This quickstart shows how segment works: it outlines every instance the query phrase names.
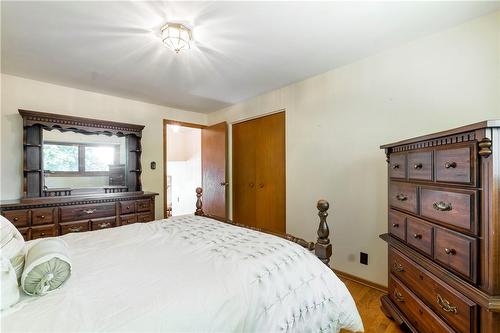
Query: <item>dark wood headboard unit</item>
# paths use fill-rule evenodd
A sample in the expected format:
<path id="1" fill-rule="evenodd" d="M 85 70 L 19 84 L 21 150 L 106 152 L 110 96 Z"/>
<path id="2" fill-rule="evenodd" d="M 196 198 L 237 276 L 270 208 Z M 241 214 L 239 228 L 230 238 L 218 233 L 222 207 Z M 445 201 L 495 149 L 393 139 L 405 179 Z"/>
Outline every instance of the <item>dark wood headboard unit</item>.
<path id="1" fill-rule="evenodd" d="M 70 131 L 85 134 L 101 134 L 108 135 L 125 136 L 126 140 L 127 161 L 126 168 L 126 185 L 129 192 L 142 191 L 141 176 L 142 171 L 140 159 L 142 150 L 141 141 L 143 126 L 139 125 L 86 118 L 33 111 L 19 109 L 19 112 L 23 119 L 23 175 L 24 179 L 23 186 L 23 198 L 30 198 L 43 197 L 44 193 L 43 188 L 44 184 L 43 155 L 42 151 L 43 145 L 43 129 L 50 131 L 56 129 L 63 132 Z"/>

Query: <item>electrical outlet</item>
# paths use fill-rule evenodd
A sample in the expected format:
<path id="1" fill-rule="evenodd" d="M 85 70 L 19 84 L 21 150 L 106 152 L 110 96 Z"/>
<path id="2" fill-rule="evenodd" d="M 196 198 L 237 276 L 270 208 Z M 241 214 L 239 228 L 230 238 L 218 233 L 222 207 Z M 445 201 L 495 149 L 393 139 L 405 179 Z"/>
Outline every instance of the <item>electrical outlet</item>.
<path id="1" fill-rule="evenodd" d="M 366 265 L 368 265 L 368 254 L 363 252 L 360 252 L 360 263 Z"/>

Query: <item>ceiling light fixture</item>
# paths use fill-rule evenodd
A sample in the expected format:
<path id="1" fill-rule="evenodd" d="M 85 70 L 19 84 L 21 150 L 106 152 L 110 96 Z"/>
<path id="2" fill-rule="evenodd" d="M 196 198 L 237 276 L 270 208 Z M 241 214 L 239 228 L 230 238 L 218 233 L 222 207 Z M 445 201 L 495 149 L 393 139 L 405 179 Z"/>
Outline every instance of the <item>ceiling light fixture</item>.
<path id="1" fill-rule="evenodd" d="M 164 44 L 171 49 L 177 53 L 178 53 L 182 50 L 190 49 L 190 44 L 192 40 L 192 34 L 191 30 L 184 25 L 179 23 L 166 23 L 161 29 L 161 37 Z"/>

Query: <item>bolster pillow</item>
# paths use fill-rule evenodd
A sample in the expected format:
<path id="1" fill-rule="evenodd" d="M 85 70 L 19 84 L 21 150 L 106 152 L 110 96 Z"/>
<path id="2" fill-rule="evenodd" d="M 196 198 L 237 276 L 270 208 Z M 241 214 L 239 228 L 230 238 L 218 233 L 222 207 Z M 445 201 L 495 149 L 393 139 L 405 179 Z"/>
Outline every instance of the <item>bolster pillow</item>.
<path id="1" fill-rule="evenodd" d="M 29 295 L 40 296 L 44 295 L 62 286 L 65 281 L 69 278 L 71 271 L 71 263 L 68 254 L 68 248 L 66 244 L 63 240 L 55 238 L 42 239 L 28 250 L 26 257 L 24 270 L 21 279 L 21 285 L 25 293 Z"/>

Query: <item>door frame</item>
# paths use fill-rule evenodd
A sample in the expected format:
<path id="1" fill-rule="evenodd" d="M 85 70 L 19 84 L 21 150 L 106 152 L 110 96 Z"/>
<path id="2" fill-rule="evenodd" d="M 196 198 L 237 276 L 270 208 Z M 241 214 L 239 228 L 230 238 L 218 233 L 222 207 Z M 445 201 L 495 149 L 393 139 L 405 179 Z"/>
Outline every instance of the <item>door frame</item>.
<path id="1" fill-rule="evenodd" d="M 207 127 L 206 125 L 185 122 L 167 119 L 163 119 L 163 126 L 162 130 L 163 134 L 163 207 L 163 217 L 167 219 L 167 215 L 168 199 L 167 194 L 168 192 L 166 186 L 168 181 L 167 176 L 167 164 L 168 160 L 167 151 L 167 125 L 176 125 L 184 127 L 203 129 Z"/>

